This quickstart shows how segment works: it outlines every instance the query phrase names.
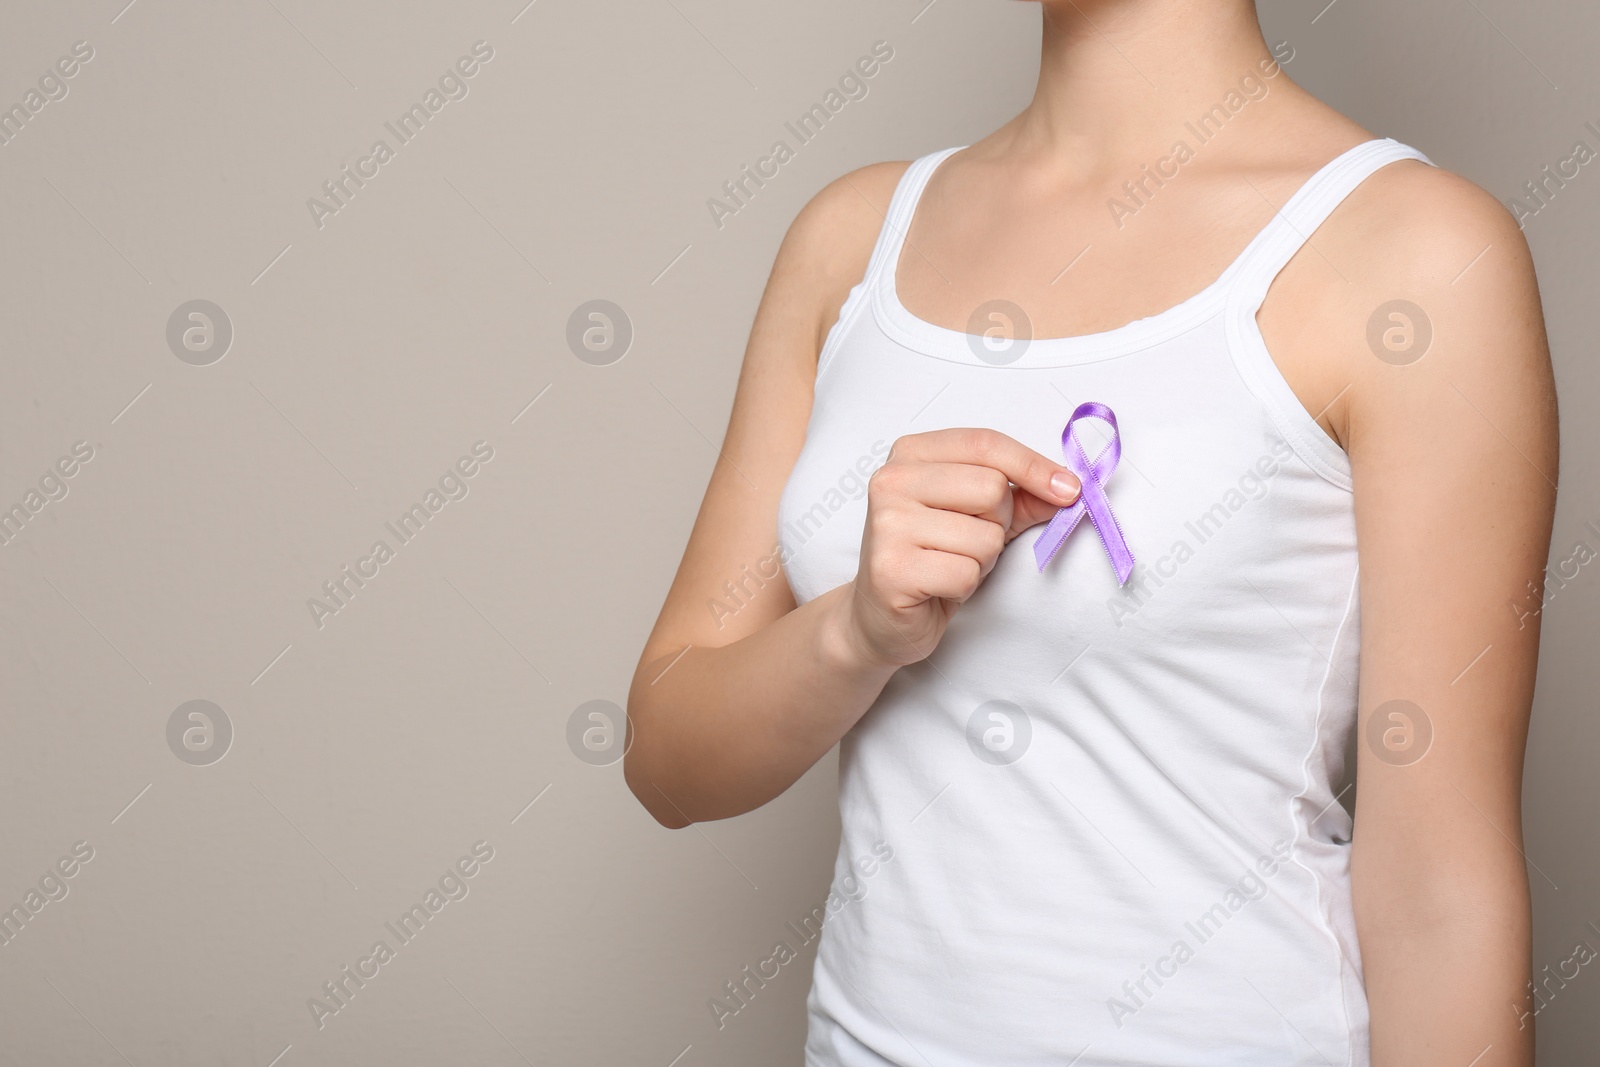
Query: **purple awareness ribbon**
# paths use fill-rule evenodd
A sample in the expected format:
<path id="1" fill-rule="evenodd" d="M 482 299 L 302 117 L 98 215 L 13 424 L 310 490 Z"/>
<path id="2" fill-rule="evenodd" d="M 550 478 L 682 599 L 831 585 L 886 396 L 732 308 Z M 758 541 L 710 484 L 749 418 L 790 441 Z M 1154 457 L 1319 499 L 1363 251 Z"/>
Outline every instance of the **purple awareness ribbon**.
<path id="1" fill-rule="evenodd" d="M 1103 488 L 1120 461 L 1120 436 L 1114 412 L 1106 405 L 1091 401 L 1080 404 L 1073 412 L 1062 433 L 1062 444 L 1066 465 L 1081 481 L 1080 497 L 1071 505 L 1060 509 L 1052 518 L 1032 547 L 1041 572 L 1086 513 L 1100 537 L 1113 566 L 1120 586 L 1126 582 L 1132 571 L 1134 560 Z M 1096 418 L 1110 425 L 1113 434 L 1109 443 L 1092 464 L 1074 432 L 1074 424 L 1081 418 Z"/>

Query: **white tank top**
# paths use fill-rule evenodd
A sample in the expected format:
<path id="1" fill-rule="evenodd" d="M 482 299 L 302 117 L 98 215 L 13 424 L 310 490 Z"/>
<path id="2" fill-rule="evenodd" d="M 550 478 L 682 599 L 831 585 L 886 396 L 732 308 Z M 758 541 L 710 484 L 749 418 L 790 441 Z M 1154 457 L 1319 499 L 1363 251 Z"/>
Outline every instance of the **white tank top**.
<path id="1" fill-rule="evenodd" d="M 1364 1067 L 1368 1062 L 1368 1017 L 1348 879 L 1351 821 L 1338 799 L 1356 718 L 1359 620 L 1356 540 L 1348 459 L 1303 407 L 1271 359 L 1254 318 L 1272 280 L 1336 205 L 1379 166 L 1425 155 L 1388 138 L 1355 146 L 1317 172 L 1213 284 L 1171 309 L 1105 332 L 991 349 L 978 338 L 917 319 L 897 298 L 894 271 L 913 211 L 933 169 L 961 145 L 917 159 L 900 180 L 863 280 L 852 289 L 820 355 L 808 436 L 779 504 L 782 560 L 801 604 L 855 576 L 866 508 L 865 479 L 898 436 L 945 427 L 992 427 L 1056 458 L 1067 417 L 1085 400 L 1110 406 L 1120 426 L 1122 457 L 1105 490 L 1137 563 L 1121 587 L 1099 538 L 1085 521 L 1042 571 L 1031 548 L 1040 526 L 1014 540 L 926 661 L 900 669 L 840 746 L 841 840 L 809 998 L 808 1067 L 1199 1067 Z M 1109 434 L 1084 441 L 1091 459 Z"/>

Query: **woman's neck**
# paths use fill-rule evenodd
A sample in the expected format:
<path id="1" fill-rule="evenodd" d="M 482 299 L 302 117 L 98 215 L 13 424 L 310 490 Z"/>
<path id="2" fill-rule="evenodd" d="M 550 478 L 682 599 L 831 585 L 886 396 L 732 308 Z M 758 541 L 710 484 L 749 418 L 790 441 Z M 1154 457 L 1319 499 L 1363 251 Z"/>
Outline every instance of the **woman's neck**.
<path id="1" fill-rule="evenodd" d="M 1138 156 L 1169 148 L 1185 121 L 1217 104 L 1245 78 L 1262 79 L 1262 63 L 1273 59 L 1262 36 L 1252 0 L 1044 0 L 1040 72 L 1035 94 L 1027 108 L 1007 124 L 1006 150 L 1030 157 L 1049 170 L 1083 173 L 1099 161 Z M 1274 79 L 1274 91 L 1288 81 Z"/>

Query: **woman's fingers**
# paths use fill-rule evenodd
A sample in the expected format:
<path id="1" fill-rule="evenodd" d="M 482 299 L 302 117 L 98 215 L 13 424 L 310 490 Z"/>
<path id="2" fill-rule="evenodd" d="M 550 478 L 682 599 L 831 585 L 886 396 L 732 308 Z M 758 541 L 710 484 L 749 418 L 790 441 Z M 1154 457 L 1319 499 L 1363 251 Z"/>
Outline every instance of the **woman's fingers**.
<path id="1" fill-rule="evenodd" d="M 921 597 L 928 599 L 935 598 L 960 603 L 972 596 L 982 582 L 984 571 L 978 561 L 968 555 L 932 550 L 918 550 L 909 557 L 906 564 L 907 570 L 906 579 Z"/>
<path id="2" fill-rule="evenodd" d="M 959 463 L 994 468 L 1013 483 L 1042 500 L 1064 507 L 1076 500 L 1081 486 L 1071 470 L 998 431 L 982 428 L 953 428 L 912 435 L 898 439 L 891 450 L 890 459 L 926 463 Z"/>
<path id="3" fill-rule="evenodd" d="M 983 577 L 989 573 L 1007 541 L 1006 528 L 998 522 L 948 510 L 928 509 L 916 529 L 915 544 L 917 548 L 966 556 L 978 563 Z"/>
<path id="4" fill-rule="evenodd" d="M 860 647 L 871 649 L 888 662 L 910 662 L 927 657 L 942 635 L 954 606 L 968 599 L 992 570 L 1001 550 L 1014 535 L 1076 499 L 1081 486 L 1070 470 L 1001 433 L 983 429 L 944 429 L 897 439 L 885 464 L 869 479 L 867 509 L 855 590 L 867 607 L 849 617 Z"/>
<path id="5" fill-rule="evenodd" d="M 961 463 L 937 462 L 908 462 L 899 476 L 897 488 L 901 496 L 925 507 L 974 516 L 1005 526 L 1010 525 L 1013 488 L 1004 474 L 993 468 Z"/>
<path id="6" fill-rule="evenodd" d="M 1050 519 L 1059 508 L 1076 500 L 1081 487 L 1073 472 L 993 430 L 938 430 L 897 440 L 892 458 L 897 463 L 896 488 L 903 497 L 927 506 L 976 516 L 1000 523 L 1008 541 L 1028 528 Z M 1044 495 L 1029 488 L 1042 480 L 1051 487 Z M 976 456 L 986 456 L 994 466 L 970 461 Z M 937 459 L 941 456 L 963 456 L 967 460 Z M 1065 490 L 1058 489 L 1055 480 L 1058 475 Z"/>
<path id="7" fill-rule="evenodd" d="M 1013 501 L 1011 522 L 1007 525 L 1006 538 L 1008 542 L 1022 532 L 1037 524 L 1049 521 L 1061 509 L 1055 503 L 1041 499 L 1021 488 L 1012 488 Z"/>

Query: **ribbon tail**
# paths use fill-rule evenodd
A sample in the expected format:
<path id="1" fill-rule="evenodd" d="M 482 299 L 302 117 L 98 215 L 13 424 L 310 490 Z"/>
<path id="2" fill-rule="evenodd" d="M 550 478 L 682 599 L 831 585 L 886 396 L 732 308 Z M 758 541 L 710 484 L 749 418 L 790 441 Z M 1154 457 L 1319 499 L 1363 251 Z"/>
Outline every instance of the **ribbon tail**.
<path id="1" fill-rule="evenodd" d="M 1086 512 L 1082 500 L 1057 511 L 1033 545 L 1038 570 L 1042 571 L 1063 544 Z"/>
<path id="2" fill-rule="evenodd" d="M 1133 569 L 1134 558 L 1107 500 L 1104 495 L 1097 493 L 1087 499 L 1087 509 L 1090 520 L 1100 537 L 1113 566 L 1120 587 L 1126 583 Z"/>

